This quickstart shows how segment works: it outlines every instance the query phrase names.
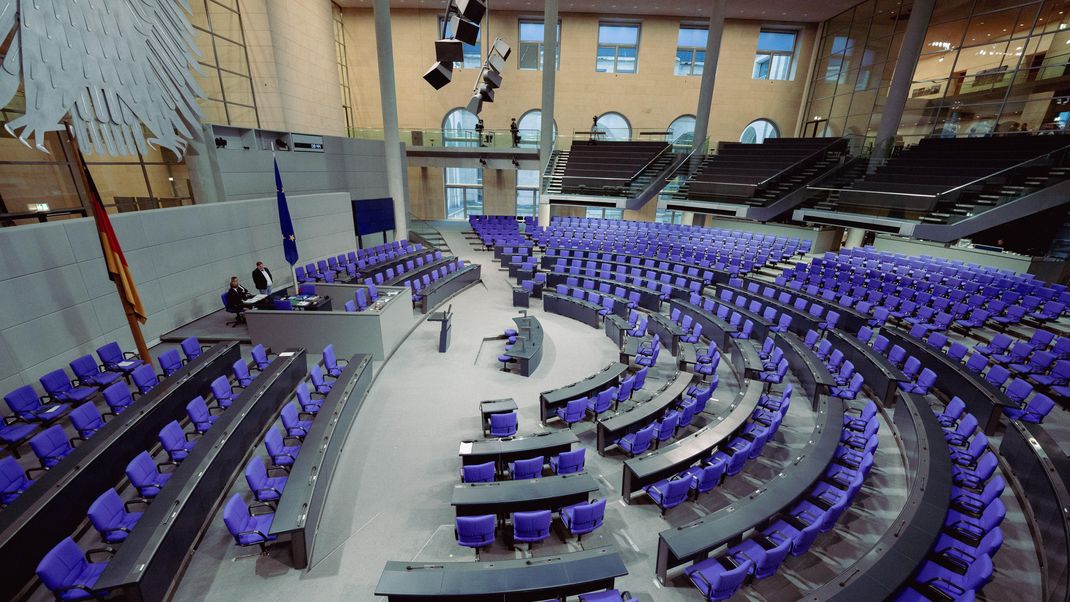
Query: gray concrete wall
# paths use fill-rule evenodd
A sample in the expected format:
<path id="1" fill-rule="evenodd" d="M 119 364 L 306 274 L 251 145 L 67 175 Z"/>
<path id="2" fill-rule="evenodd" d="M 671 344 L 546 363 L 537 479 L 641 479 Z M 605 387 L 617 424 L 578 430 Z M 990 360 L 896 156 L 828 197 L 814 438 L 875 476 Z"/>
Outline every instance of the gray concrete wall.
<path id="1" fill-rule="evenodd" d="M 93 220 L 84 218 L 0 229 L 0 331 L 0 396 L 24 383 L 37 383 L 38 377 L 109 341 L 118 340 L 125 350 L 134 349 L 114 285 L 107 277 Z M 142 328 L 150 344 L 165 332 L 221 308 L 220 296 L 232 274 L 241 277 L 251 289 L 250 274 L 257 260 L 265 260 L 280 285 L 293 281 L 283 255 L 273 189 L 267 198 L 112 215 L 113 222 L 150 319 Z M 355 248 L 349 193 L 289 195 L 289 204 L 302 259 L 337 253 Z"/>
<path id="2" fill-rule="evenodd" d="M 883 234 L 877 234 L 873 245 L 877 250 L 914 256 L 927 255 L 933 257 L 952 259 L 992 267 L 1011 270 L 1021 273 L 1028 273 L 1033 260 L 1032 257 L 1008 253 L 1000 253 L 969 248 L 945 247 L 943 243 L 915 240 Z"/>

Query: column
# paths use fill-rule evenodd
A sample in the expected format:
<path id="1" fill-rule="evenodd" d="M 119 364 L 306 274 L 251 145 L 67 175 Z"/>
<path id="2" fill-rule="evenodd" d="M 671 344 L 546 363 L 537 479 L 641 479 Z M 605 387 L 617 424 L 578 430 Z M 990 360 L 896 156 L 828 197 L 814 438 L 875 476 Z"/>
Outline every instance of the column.
<path id="1" fill-rule="evenodd" d="M 541 124 L 539 155 L 540 174 L 545 174 L 553 149 L 553 133 L 557 54 L 558 46 L 557 33 L 558 11 L 558 0 L 544 0 L 544 43 L 542 79 Z M 538 220 L 541 227 L 549 226 L 551 216 L 550 203 L 544 198 L 540 197 Z"/>
<path id="2" fill-rule="evenodd" d="M 882 113 L 876 139 L 870 161 L 871 170 L 888 155 L 899 127 L 910 90 L 912 79 L 922 48 L 933 10 L 935 0 L 915 0 L 911 8 L 911 12 L 897 59 L 896 65 Z"/>
<path id="3" fill-rule="evenodd" d="M 709 4 L 711 11 L 703 72 L 700 84 L 699 99 L 696 114 L 696 121 L 692 149 L 699 149 L 706 142 L 714 87 L 723 30 L 726 7 L 726 0 L 712 0 Z"/>
<path id="4" fill-rule="evenodd" d="M 866 230 L 862 228 L 847 228 L 846 240 L 843 246 L 846 247 L 858 247 L 862 246 L 866 234 Z"/>
<path id="5" fill-rule="evenodd" d="M 389 0 L 374 0 L 374 11 L 378 69 L 383 120 L 388 192 L 394 201 L 395 231 L 395 239 L 405 239 L 408 235 L 407 219 L 408 201 L 405 192 L 402 155 L 398 119 Z"/>

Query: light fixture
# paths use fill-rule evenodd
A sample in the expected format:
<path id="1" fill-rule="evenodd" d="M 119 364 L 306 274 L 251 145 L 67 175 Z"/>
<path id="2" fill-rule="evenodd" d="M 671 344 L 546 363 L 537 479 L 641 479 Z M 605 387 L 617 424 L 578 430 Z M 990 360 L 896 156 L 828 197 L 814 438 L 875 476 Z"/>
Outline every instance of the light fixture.
<path id="1" fill-rule="evenodd" d="M 442 62 L 440 61 L 433 64 L 429 71 L 424 74 L 423 78 L 436 89 L 440 89 L 451 82 L 453 66 L 452 62 Z"/>
<path id="2" fill-rule="evenodd" d="M 472 113 L 478 115 L 482 108 L 483 103 L 494 102 L 495 90 L 500 88 L 506 60 L 511 55 L 511 48 L 503 39 L 497 38 L 491 46 L 473 90 L 473 94 L 466 108 Z"/>

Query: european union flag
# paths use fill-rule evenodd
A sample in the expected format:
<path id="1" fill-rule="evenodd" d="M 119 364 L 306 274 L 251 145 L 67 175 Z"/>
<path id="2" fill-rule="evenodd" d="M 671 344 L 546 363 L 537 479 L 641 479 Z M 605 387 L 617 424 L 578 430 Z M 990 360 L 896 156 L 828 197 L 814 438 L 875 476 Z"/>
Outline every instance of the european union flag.
<path id="1" fill-rule="evenodd" d="M 285 258 L 292 267 L 299 259 L 299 255 L 293 225 L 289 211 L 286 196 L 284 191 L 278 164 L 276 159 L 274 159 L 274 171 L 277 194 L 277 202 L 281 232 L 283 239 L 283 245 Z"/>

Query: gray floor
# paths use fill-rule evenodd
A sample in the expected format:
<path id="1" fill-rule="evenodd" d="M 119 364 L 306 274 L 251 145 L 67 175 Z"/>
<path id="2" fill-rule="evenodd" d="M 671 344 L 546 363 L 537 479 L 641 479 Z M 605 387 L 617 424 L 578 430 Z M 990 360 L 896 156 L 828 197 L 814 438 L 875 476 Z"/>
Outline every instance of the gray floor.
<path id="1" fill-rule="evenodd" d="M 458 441 L 479 436 L 478 400 L 513 396 L 520 405 L 520 431 L 538 430 L 538 393 L 588 376 L 616 359 L 615 347 L 602 332 L 560 316 L 542 313 L 537 301 L 531 311 L 544 325 L 546 349 L 540 368 L 529 378 L 497 371 L 502 341 L 483 341 L 509 326 L 517 310 L 509 306 L 511 285 L 486 252 L 474 251 L 457 230 L 442 233 L 457 255 L 484 263 L 484 286 L 473 287 L 454 299 L 454 338 L 448 354 L 436 355 L 437 324 L 421 324 L 382 368 L 352 432 L 329 495 L 310 569 L 305 573 L 288 568 L 288 552 L 279 548 L 262 557 L 234 547 L 218 516 L 214 518 L 175 595 L 180 600 L 252 598 L 271 599 L 313 598 L 370 600 L 383 565 L 388 560 L 474 561 L 474 552 L 455 544 L 450 490 L 459 480 Z M 698 600 L 697 591 L 678 573 L 663 586 L 653 578 L 658 531 L 693 520 L 747 494 L 778 471 L 804 445 L 813 426 L 813 415 L 806 403 L 796 400 L 775 441 L 744 471 L 710 494 L 661 515 L 645 496 L 637 496 L 629 507 L 618 496 L 623 454 L 611 450 L 603 459 L 594 451 L 592 423 L 584 422 L 574 427 L 587 451 L 587 468 L 601 483 L 601 494 L 609 500 L 604 528 L 583 539 L 583 547 L 614 543 L 623 553 L 630 574 L 617 582 L 642 600 Z M 896 514 L 905 484 L 902 462 L 889 428 L 883 424 L 876 468 L 859 498 L 835 530 L 820 537 L 810 554 L 788 560 L 777 576 L 743 590 L 739 599 L 766 600 L 796 599 L 814 584 L 822 583 L 860 555 Z M 525 553 L 511 550 L 500 533 L 498 544 L 481 553 L 481 560 L 547 555 L 580 548 L 575 542 L 563 543 L 556 536 Z M 734 376 L 722 364 L 721 386 L 713 398 L 727 401 L 739 388 Z M 665 355 L 648 383 L 649 392 L 672 374 L 671 360 Z M 714 401 L 707 411 L 717 413 L 725 404 Z M 233 488 L 249 497 L 242 479 Z M 700 414 L 693 429 L 712 417 Z M 553 421 L 547 428 L 563 428 Z"/>

